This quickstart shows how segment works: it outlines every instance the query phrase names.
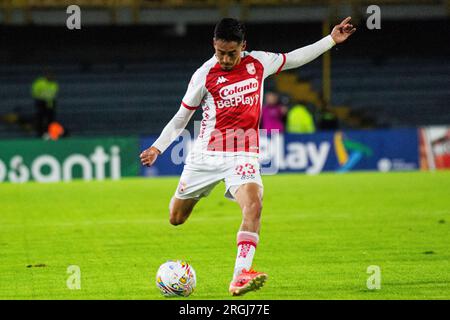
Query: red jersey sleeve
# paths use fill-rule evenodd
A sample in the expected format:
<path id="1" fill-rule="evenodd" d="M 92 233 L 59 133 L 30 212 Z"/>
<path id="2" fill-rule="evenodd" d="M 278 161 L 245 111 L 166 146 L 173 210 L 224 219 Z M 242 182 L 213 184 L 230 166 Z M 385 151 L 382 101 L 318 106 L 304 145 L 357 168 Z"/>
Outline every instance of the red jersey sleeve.
<path id="1" fill-rule="evenodd" d="M 264 68 L 264 79 L 273 74 L 278 74 L 282 69 L 286 61 L 286 57 L 285 54 L 279 53 L 274 53 L 262 51 L 252 51 L 250 54 L 256 59 L 261 62 Z"/>
<path id="2" fill-rule="evenodd" d="M 192 76 L 186 92 L 182 100 L 182 105 L 188 109 L 193 110 L 197 109 L 200 105 L 206 93 L 205 85 L 205 81 L 202 70 L 198 69 Z"/>

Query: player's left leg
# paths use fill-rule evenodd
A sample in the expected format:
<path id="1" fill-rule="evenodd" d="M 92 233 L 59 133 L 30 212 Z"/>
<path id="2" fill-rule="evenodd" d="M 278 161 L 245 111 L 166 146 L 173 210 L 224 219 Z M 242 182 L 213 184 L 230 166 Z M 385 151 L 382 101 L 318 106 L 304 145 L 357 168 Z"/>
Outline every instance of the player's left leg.
<path id="1" fill-rule="evenodd" d="M 241 209 L 242 213 L 242 222 L 239 230 L 237 234 L 237 239 L 238 251 L 234 271 L 234 278 L 236 278 L 244 269 L 248 271 L 251 269 L 254 255 L 259 241 L 259 233 L 261 221 L 262 201 L 262 187 L 256 183 L 247 183 L 240 186 L 239 187 L 234 195 L 234 197 Z"/>
<path id="2" fill-rule="evenodd" d="M 260 226 L 261 222 L 262 200 L 263 192 L 262 188 L 259 184 L 255 183 L 247 183 L 238 187 L 234 195 L 235 200 L 239 205 L 241 209 L 242 213 L 242 222 L 239 230 L 255 234 L 259 234 Z"/>
<path id="3" fill-rule="evenodd" d="M 234 295 L 240 295 L 250 291 L 259 289 L 264 283 L 267 278 L 267 274 L 254 271 L 252 268 L 253 259 L 259 239 L 259 233 L 261 221 L 262 202 L 263 190 L 261 185 L 257 183 L 246 183 L 238 187 L 234 194 L 234 198 L 238 203 L 242 212 L 242 221 L 240 229 L 237 236 L 238 251 L 234 271 L 233 280 L 230 285 L 230 293 Z"/>

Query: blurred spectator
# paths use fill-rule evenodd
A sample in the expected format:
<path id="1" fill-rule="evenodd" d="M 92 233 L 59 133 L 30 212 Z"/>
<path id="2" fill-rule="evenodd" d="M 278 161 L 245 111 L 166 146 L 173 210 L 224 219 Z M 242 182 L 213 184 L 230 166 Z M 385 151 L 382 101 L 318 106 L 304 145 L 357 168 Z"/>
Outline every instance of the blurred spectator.
<path id="1" fill-rule="evenodd" d="M 291 108 L 288 113 L 287 118 L 287 132 L 292 133 L 314 133 L 316 129 L 315 128 L 314 119 L 312 115 L 304 104 L 298 103 Z"/>
<path id="2" fill-rule="evenodd" d="M 38 136 L 41 137 L 48 131 L 49 124 L 55 120 L 56 103 L 59 86 L 51 72 L 45 72 L 45 75 L 37 78 L 33 81 L 32 86 L 32 97 L 33 97 L 36 109 L 36 131 Z"/>
<path id="3" fill-rule="evenodd" d="M 338 130 L 339 128 L 339 122 L 335 114 L 329 110 L 325 107 L 319 114 L 318 125 L 319 130 Z"/>
<path id="4" fill-rule="evenodd" d="M 261 128 L 267 130 L 270 134 L 271 130 L 277 130 L 281 133 L 285 131 L 285 121 L 288 108 L 280 102 L 280 96 L 275 92 L 267 92 L 265 95 L 265 103 L 262 108 Z"/>
<path id="5" fill-rule="evenodd" d="M 47 134 L 49 139 L 53 140 L 57 140 L 65 134 L 65 131 L 63 127 L 60 123 L 56 122 L 51 122 L 53 123 L 50 123 L 48 128 L 48 132 Z"/>

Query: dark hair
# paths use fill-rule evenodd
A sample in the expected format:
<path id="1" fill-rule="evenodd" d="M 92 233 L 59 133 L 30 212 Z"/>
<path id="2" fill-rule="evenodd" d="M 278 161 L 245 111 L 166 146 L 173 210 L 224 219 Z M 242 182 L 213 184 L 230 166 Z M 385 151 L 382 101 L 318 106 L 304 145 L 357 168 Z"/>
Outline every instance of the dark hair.
<path id="1" fill-rule="evenodd" d="M 239 43 L 243 42 L 245 38 L 245 28 L 244 24 L 235 19 L 231 18 L 224 18 L 216 24 L 214 31 L 214 38 L 217 40 L 231 41 L 235 41 Z"/>

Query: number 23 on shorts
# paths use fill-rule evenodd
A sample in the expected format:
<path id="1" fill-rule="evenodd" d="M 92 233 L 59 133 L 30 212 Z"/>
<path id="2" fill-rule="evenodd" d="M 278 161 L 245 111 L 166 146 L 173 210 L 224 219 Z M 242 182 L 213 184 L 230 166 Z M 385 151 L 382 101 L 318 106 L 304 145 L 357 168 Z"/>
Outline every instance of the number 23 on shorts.
<path id="1" fill-rule="evenodd" d="M 236 166 L 235 171 L 237 175 L 241 175 L 254 174 L 256 173 L 256 169 L 255 169 L 253 164 L 249 163 L 244 163 L 246 164 L 238 165 Z"/>

